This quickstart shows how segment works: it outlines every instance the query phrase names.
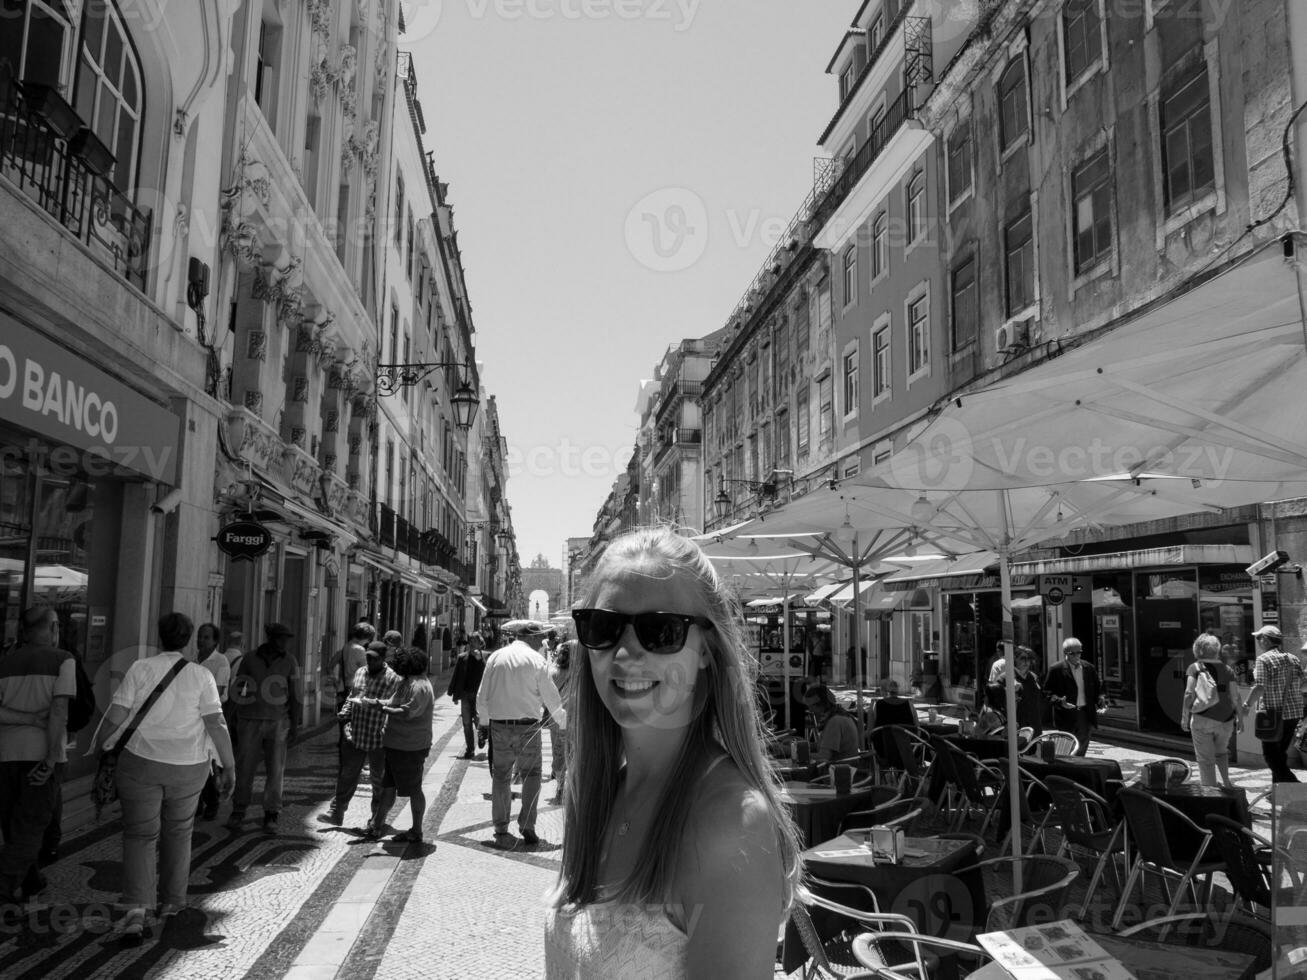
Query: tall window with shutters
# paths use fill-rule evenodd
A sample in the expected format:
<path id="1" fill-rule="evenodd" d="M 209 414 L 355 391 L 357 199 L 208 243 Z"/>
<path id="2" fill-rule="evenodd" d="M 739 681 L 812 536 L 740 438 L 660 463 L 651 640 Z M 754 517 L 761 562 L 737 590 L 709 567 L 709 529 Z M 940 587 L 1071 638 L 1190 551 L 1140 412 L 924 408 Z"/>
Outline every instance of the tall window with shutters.
<path id="1" fill-rule="evenodd" d="M 1193 204 L 1215 188 L 1216 179 L 1208 69 L 1205 59 L 1196 57 L 1188 69 L 1173 73 L 1162 88 L 1160 102 L 1164 190 L 1167 213 L 1173 214 Z"/>

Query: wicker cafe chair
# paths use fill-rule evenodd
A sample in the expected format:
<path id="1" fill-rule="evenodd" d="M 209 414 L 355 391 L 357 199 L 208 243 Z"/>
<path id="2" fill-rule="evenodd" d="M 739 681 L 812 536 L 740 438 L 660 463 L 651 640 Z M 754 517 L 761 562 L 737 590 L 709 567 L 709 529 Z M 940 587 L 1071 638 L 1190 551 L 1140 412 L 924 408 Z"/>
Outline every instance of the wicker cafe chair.
<path id="1" fill-rule="evenodd" d="M 898 798 L 868 809 L 847 814 L 841 821 L 839 829 L 841 835 L 856 830 L 863 830 L 878 826 L 901 827 L 906 833 L 910 825 L 921 813 L 918 800 Z"/>
<path id="2" fill-rule="evenodd" d="M 1193 948 L 1204 948 L 1251 955 L 1255 960 L 1253 970 L 1259 974 L 1269 969 L 1272 963 L 1272 928 L 1269 924 L 1231 911 L 1221 912 L 1208 911 L 1163 917 L 1147 921 L 1118 933 L 1123 937 L 1133 937 Z"/>
<path id="3" fill-rule="evenodd" d="M 1215 872 L 1225 870 L 1224 861 L 1205 860 L 1212 838 L 1211 831 L 1201 827 L 1174 806 L 1144 791 L 1126 787 L 1121 790 L 1118 797 L 1124 806 L 1128 831 L 1135 844 L 1135 857 L 1111 925 L 1118 929 L 1136 880 L 1140 880 L 1147 871 L 1161 876 L 1170 898 L 1167 915 L 1174 915 L 1187 886 L 1196 907 L 1202 908 L 1206 901 L 1200 901 L 1195 884 L 1197 877 L 1206 878 L 1205 898 L 1210 899 L 1212 877 Z M 1164 819 L 1164 813 L 1174 822 L 1191 829 L 1201 842 L 1193 859 L 1185 866 L 1172 853 Z M 1171 893 L 1169 882 L 1178 878 L 1175 889 Z"/>
<path id="4" fill-rule="evenodd" d="M 1031 739 L 1022 751 L 1026 755 L 1037 756 L 1039 752 L 1039 746 L 1045 743 L 1053 743 L 1057 755 L 1074 755 L 1080 752 L 1080 744 L 1075 735 L 1064 731 L 1052 730 Z"/>
<path id="5" fill-rule="evenodd" d="M 1291 885 L 1296 890 L 1300 884 L 1292 859 L 1283 849 L 1275 848 L 1270 841 L 1239 823 L 1217 814 L 1208 814 L 1205 821 L 1212 834 L 1212 844 L 1225 862 L 1224 872 L 1229 880 L 1239 903 L 1247 907 L 1249 912 L 1257 918 L 1270 922 L 1273 893 L 1278 883 L 1274 878 L 1273 860 L 1277 853 L 1291 878 Z"/>
<path id="6" fill-rule="evenodd" d="M 936 974 L 937 959 L 930 951 L 931 946 L 948 952 L 977 956 L 987 955 L 978 947 L 917 934 L 914 922 L 909 917 L 890 913 L 869 912 L 841 904 L 805 888 L 801 888 L 791 911 L 791 918 L 802 941 L 808 958 L 803 970 L 804 980 L 853 977 L 864 975 L 870 966 L 886 967 L 905 976 L 913 976 L 926 980 Z M 812 917 L 812 911 L 833 914 L 825 930 L 819 930 Z M 872 962 L 860 961 L 853 951 L 854 942 L 859 942 L 865 951 L 874 949 L 874 953 L 863 952 Z M 872 940 L 862 940 L 863 935 L 870 935 Z"/>
<path id="7" fill-rule="evenodd" d="M 1052 796 L 1046 783 L 1019 766 L 1018 777 L 1021 787 L 1021 819 L 1023 854 L 1047 853 L 1046 838 L 1048 825 L 1055 812 L 1052 803 L 1045 801 Z M 1012 830 L 1008 831 L 1000 848 L 1000 853 L 1010 853 Z"/>
<path id="8" fill-rule="evenodd" d="M 1113 859 L 1116 854 L 1125 854 L 1125 820 L 1113 820 L 1111 807 L 1106 800 L 1087 788 L 1061 776 L 1051 776 L 1044 782 L 1052 799 L 1055 817 L 1063 836 L 1055 856 L 1063 857 L 1076 848 L 1097 860 L 1077 919 L 1083 920 L 1108 862 L 1112 866 L 1118 893 L 1123 892 L 1123 879 Z"/>
<path id="9" fill-rule="evenodd" d="M 986 873 L 986 894 L 996 894 L 1000 896 L 991 900 L 984 931 L 991 932 L 1050 922 L 1066 917 L 1065 907 L 1072 884 L 1079 874 L 1079 867 L 1071 860 L 1049 855 L 992 858 L 974 865 Z M 990 889 L 991 879 L 1000 885 L 1012 882 L 1019 871 L 1021 891 L 1005 896 L 1002 888 Z"/>

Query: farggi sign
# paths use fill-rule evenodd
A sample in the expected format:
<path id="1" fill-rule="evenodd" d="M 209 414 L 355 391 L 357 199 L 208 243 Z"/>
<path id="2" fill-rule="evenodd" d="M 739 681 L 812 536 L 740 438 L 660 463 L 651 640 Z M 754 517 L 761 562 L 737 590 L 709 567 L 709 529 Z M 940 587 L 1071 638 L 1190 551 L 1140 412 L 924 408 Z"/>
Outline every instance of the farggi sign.
<path id="1" fill-rule="evenodd" d="M 57 442 L 83 450 L 164 483 L 176 483 L 179 418 L 76 355 L 6 315 L 0 313 L 0 411 L 6 419 Z"/>

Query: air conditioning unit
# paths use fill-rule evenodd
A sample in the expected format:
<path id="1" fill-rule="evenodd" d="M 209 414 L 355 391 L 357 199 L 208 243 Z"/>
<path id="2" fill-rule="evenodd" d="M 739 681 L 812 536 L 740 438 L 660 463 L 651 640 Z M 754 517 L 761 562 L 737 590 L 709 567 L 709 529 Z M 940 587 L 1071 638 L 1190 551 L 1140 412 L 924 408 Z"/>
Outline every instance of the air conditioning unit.
<path id="1" fill-rule="evenodd" d="M 1031 321 L 1027 319 L 1013 322 L 1003 325 L 996 330 L 995 343 L 996 350 L 1001 353 L 1014 353 L 1026 350 L 1030 345 Z"/>

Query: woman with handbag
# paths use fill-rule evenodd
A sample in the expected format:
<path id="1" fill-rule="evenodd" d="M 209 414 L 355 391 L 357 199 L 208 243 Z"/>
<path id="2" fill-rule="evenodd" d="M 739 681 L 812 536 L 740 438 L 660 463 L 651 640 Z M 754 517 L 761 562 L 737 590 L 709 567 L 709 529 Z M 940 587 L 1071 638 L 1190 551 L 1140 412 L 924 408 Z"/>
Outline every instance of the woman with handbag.
<path id="1" fill-rule="evenodd" d="M 1271 772 L 1273 782 L 1298 782 L 1288 764 L 1287 753 L 1299 721 L 1304 716 L 1304 701 L 1301 689 L 1304 673 L 1301 657 L 1281 650 L 1282 634 L 1277 626 L 1267 624 L 1253 634 L 1258 652 L 1254 666 L 1254 685 L 1241 709 L 1241 715 L 1245 715 L 1253 705 L 1261 703 L 1254 730 L 1262 744 L 1263 756 Z"/>
<path id="2" fill-rule="evenodd" d="M 1221 658 L 1221 646 L 1219 638 L 1211 634 L 1203 634 L 1193 643 L 1194 663 L 1186 670 L 1186 686 L 1181 708 L 1181 727 L 1190 733 L 1202 785 L 1234 788 L 1229 772 L 1229 744 L 1233 730 L 1242 730 L 1242 721 L 1233 699 L 1233 673 Z M 1219 771 L 1220 783 L 1216 780 Z"/>
<path id="3" fill-rule="evenodd" d="M 116 691 L 101 727 L 107 732 L 98 780 L 102 784 L 106 768 L 113 768 L 114 783 L 123 810 L 123 906 L 126 910 L 120 939 L 133 946 L 143 941 L 149 912 L 167 916 L 184 909 L 190 868 L 192 830 L 199 797 L 210 772 L 211 746 L 222 766 L 218 785 L 222 798 L 230 796 L 235 780 L 235 759 L 212 672 L 187 661 L 182 653 L 194 632 L 191 619 L 175 611 L 159 618 L 160 653 L 133 662 Z"/>

